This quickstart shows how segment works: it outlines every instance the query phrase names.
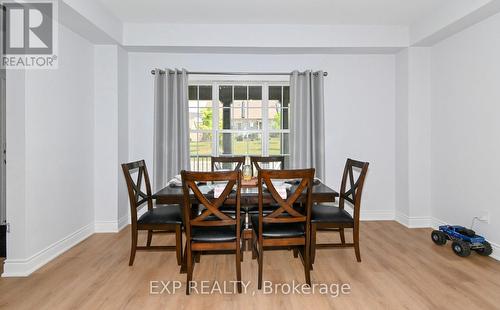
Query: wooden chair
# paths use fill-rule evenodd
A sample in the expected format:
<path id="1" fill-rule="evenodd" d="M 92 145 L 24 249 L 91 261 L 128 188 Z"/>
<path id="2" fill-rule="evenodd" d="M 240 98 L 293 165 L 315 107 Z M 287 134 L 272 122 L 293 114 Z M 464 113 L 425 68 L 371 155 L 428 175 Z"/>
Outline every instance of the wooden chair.
<path id="1" fill-rule="evenodd" d="M 285 157 L 283 156 L 269 156 L 265 157 L 259 156 L 251 156 L 250 159 L 252 165 L 256 170 L 257 172 L 262 169 L 266 169 L 283 170 L 285 169 Z"/>
<path id="2" fill-rule="evenodd" d="M 184 222 L 187 242 L 186 247 L 187 280 L 186 287 L 186 294 L 189 295 L 194 267 L 193 253 L 207 251 L 235 251 L 236 257 L 236 267 L 238 292 L 241 293 L 242 288 L 241 283 L 241 261 L 243 257 L 241 250 L 241 238 L 240 240 L 242 226 L 240 215 L 240 196 L 241 192 L 240 175 L 240 171 L 218 172 L 195 172 L 181 171 L 183 185 L 184 199 Z M 210 199 L 211 194 L 203 194 L 196 182 L 211 182 L 213 181 L 226 181 L 228 182 L 223 191 L 218 198 Z M 219 209 L 228 198 L 235 200 L 236 213 L 229 213 Z M 197 204 L 203 204 L 205 208 L 202 212 L 198 212 Z M 236 190 L 235 199 L 231 194 L 236 184 Z M 194 195 L 195 204 L 190 196 L 190 190 Z"/>
<path id="3" fill-rule="evenodd" d="M 227 156 L 215 157 L 211 156 L 211 172 L 223 171 L 227 171 L 232 169 L 225 169 L 224 164 L 231 165 L 233 170 L 237 171 L 241 170 L 241 169 L 245 162 L 245 156 Z M 236 208 L 234 204 L 223 204 L 219 210 L 231 213 L 234 213 Z"/>
<path id="4" fill-rule="evenodd" d="M 354 247 L 357 261 L 361 262 L 359 243 L 360 212 L 362 191 L 366 174 L 370 163 L 347 159 L 344 171 L 340 190 L 339 203 L 338 207 L 318 204 L 313 205 L 311 220 L 311 260 L 313 264 L 315 260 L 315 252 L 317 248 L 350 247 Z M 316 244 L 316 235 L 318 230 L 322 230 L 339 231 L 341 243 L 320 244 Z M 353 228 L 353 243 L 345 243 L 344 228 Z M 346 201 L 353 205 L 354 209 L 354 217 L 349 214 L 345 209 L 345 203 Z M 358 177 L 354 178 L 354 168 L 360 170 Z M 349 190 L 346 189 L 349 184 Z"/>
<path id="5" fill-rule="evenodd" d="M 125 177 L 128 190 L 130 205 L 132 241 L 129 265 L 132 266 L 135 258 L 136 251 L 176 251 L 178 265 L 182 264 L 182 214 L 180 205 L 154 205 L 152 197 L 150 181 L 146 165 L 144 160 L 122 164 L 122 169 Z M 152 236 L 158 233 L 175 233 L 176 239 L 176 246 L 151 246 Z M 148 231 L 147 241 L 146 246 L 137 246 L 138 232 L 140 230 Z M 145 204 L 147 204 L 147 211 L 138 218 L 136 212 Z M 146 193 L 142 191 L 142 181 L 144 178 Z M 135 181 L 132 177 L 132 172 L 138 171 Z"/>
<path id="6" fill-rule="evenodd" d="M 259 156 L 251 156 L 250 159 L 252 167 L 258 172 L 263 169 L 267 169 L 284 170 L 285 156 L 269 156 L 265 157 Z M 270 213 L 274 211 L 278 208 L 278 204 L 266 204 L 263 208 L 263 213 Z M 246 211 L 250 214 L 258 214 L 258 205 L 253 205 L 251 206 L 247 206 Z"/>
<path id="7" fill-rule="evenodd" d="M 259 201 L 259 213 L 251 217 L 253 229 L 253 237 L 252 258 L 258 258 L 259 271 L 258 269 L 258 290 L 262 287 L 263 254 L 265 249 L 280 248 L 287 248 L 292 247 L 297 248 L 301 255 L 304 267 L 306 283 L 310 285 L 310 270 L 311 266 L 310 257 L 310 220 L 312 201 L 312 188 L 315 169 L 304 169 L 302 170 L 260 170 L 258 177 Z M 271 181 L 279 179 L 300 179 L 300 183 L 289 194 L 286 200 L 282 199 Z M 280 207 L 270 214 L 264 214 L 263 210 L 264 200 L 264 194 L 263 185 L 265 184 L 272 198 L 267 200 L 275 201 Z M 294 203 L 298 202 L 302 197 L 304 191 L 306 191 L 306 202 L 303 208 L 298 209 L 294 207 Z"/>
<path id="8" fill-rule="evenodd" d="M 212 172 L 224 170 L 241 170 L 242 165 L 244 165 L 245 161 L 245 156 L 226 156 L 216 157 L 212 156 L 211 159 L 211 170 Z M 224 164 L 231 164 L 233 165 L 232 169 L 224 169 Z"/>

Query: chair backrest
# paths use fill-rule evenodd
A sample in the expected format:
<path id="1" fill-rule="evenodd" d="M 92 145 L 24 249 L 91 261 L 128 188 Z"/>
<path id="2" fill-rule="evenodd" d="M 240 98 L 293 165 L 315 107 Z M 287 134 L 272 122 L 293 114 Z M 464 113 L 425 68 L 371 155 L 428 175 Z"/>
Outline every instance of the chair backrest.
<path id="1" fill-rule="evenodd" d="M 280 223 L 305 222 L 309 226 L 312 203 L 312 189 L 315 169 L 288 170 L 260 170 L 258 176 L 259 204 L 259 232 L 262 233 L 262 223 Z M 301 180 L 298 184 L 293 186 L 290 190 L 286 200 L 280 196 L 272 181 L 273 180 L 287 180 L 289 179 Z M 264 183 L 273 200 L 280 206 L 274 211 L 267 215 L 263 215 L 264 191 L 263 187 Z M 294 205 L 302 196 L 306 190 L 306 200 L 303 204 L 304 208 L 300 209 L 294 208 Z"/>
<path id="2" fill-rule="evenodd" d="M 131 214 L 132 224 L 137 223 L 137 209 L 146 203 L 150 211 L 153 207 L 153 202 L 151 190 L 151 186 L 149 177 L 146 165 L 144 160 L 136 161 L 135 162 L 125 163 L 121 165 L 125 178 L 128 190 Z M 142 182 L 144 179 L 146 192 L 142 191 Z M 133 174 L 138 173 L 134 181 Z"/>
<path id="3" fill-rule="evenodd" d="M 242 165 L 244 165 L 245 161 L 245 157 L 243 156 L 229 156 L 213 157 L 212 155 L 211 160 L 211 171 L 214 172 L 220 170 L 241 170 Z M 227 169 L 226 166 L 230 166 L 232 168 Z"/>
<path id="4" fill-rule="evenodd" d="M 192 172 L 183 170 L 181 174 L 183 186 L 184 200 L 184 222 L 186 235 L 189 241 L 191 234 L 191 226 L 222 226 L 237 225 L 236 230 L 239 238 L 240 226 L 240 217 L 241 171 L 209 172 Z M 224 189 L 218 198 L 211 198 L 213 191 L 208 192 L 204 194 L 196 182 L 227 182 Z M 235 204 L 236 210 L 235 217 L 230 217 L 231 213 L 219 209 L 230 196 L 236 185 L 236 202 Z M 193 205 L 201 204 L 206 208 L 199 214 L 197 210 L 192 210 Z M 195 202 L 194 204 L 191 195 L 191 190 L 193 194 Z"/>
<path id="5" fill-rule="evenodd" d="M 339 207 L 343 209 L 346 201 L 352 204 L 354 208 L 354 214 L 355 220 L 359 220 L 361 200 L 365 177 L 368 169 L 369 163 L 365 162 L 358 161 L 348 158 L 344 169 L 340 191 L 339 203 Z M 357 177 L 354 175 L 357 174 Z"/>
<path id="6" fill-rule="evenodd" d="M 257 156 L 252 156 L 250 157 L 251 165 L 255 168 L 257 172 L 263 169 L 285 170 L 285 157 L 283 156 L 269 156 L 265 157 Z"/>

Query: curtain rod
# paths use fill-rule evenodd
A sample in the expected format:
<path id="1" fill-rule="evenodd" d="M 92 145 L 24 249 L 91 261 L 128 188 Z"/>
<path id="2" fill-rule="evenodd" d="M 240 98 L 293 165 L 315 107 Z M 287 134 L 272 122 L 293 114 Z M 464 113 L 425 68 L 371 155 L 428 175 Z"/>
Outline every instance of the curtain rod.
<path id="1" fill-rule="evenodd" d="M 290 71 L 285 73 L 283 72 L 188 72 L 188 74 L 193 75 L 228 75 L 232 76 L 239 75 L 291 75 Z M 155 75 L 155 70 L 151 70 L 151 74 Z M 164 74 L 165 72 L 164 70 L 160 70 L 160 74 Z M 328 75 L 328 72 L 323 72 L 323 75 L 326 76 Z M 304 73 L 300 73 L 298 74 L 302 74 Z M 313 73 L 316 74 L 318 73 Z"/>

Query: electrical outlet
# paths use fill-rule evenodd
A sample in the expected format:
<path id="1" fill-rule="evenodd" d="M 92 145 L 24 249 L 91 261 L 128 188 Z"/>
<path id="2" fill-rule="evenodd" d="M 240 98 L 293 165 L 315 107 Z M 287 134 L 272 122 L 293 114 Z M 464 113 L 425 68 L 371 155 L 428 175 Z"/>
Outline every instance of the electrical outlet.
<path id="1" fill-rule="evenodd" d="M 488 211 L 484 211 L 480 213 L 482 214 L 482 215 L 478 217 L 478 220 L 482 222 L 487 223 L 489 224 L 490 220 L 490 215 Z"/>

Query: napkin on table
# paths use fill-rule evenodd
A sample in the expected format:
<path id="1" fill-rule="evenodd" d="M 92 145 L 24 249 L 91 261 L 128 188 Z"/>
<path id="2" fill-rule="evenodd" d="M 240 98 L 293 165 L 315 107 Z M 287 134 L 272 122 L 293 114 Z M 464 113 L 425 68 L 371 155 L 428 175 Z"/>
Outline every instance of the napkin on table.
<path id="1" fill-rule="evenodd" d="M 182 186 L 182 182 L 181 175 L 177 175 L 168 182 L 168 186 L 175 187 L 180 187 Z"/>

